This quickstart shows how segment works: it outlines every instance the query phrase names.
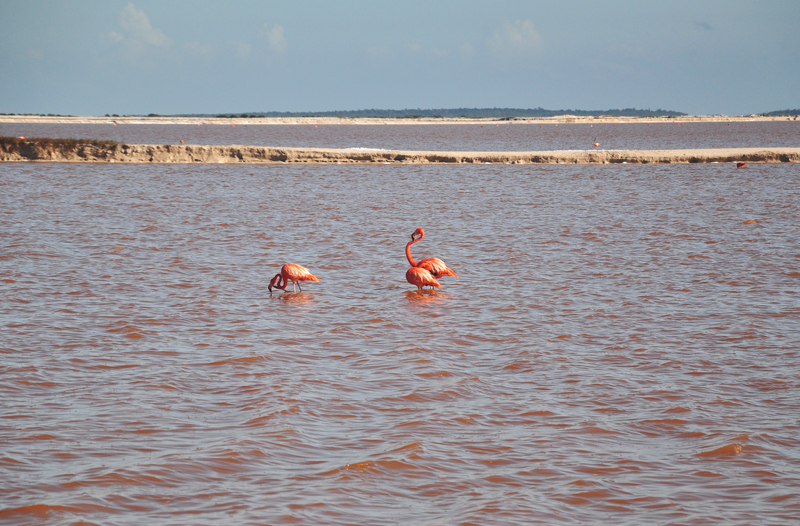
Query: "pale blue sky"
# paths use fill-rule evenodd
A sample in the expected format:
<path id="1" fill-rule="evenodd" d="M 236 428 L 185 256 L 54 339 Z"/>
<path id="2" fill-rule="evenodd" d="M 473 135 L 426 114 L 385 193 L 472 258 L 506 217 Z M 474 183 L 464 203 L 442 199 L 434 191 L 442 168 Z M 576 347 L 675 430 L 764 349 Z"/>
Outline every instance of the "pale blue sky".
<path id="1" fill-rule="evenodd" d="M 250 0 L 226 3 L 214 1 L 93 0 L 0 0 L 0 113 L 106 114 L 189 113 L 479 107 L 501 107 L 562 109 L 661 108 L 696 114 L 745 114 L 800 107 L 800 1 L 625 1 L 403 1 L 362 0 L 273 2 Z"/>

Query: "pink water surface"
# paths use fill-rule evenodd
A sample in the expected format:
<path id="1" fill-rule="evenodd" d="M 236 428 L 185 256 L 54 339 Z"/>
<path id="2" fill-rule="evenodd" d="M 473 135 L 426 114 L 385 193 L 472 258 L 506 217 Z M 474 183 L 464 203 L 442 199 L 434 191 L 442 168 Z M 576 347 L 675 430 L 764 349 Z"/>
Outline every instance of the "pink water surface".
<path id="1" fill-rule="evenodd" d="M 233 144 L 288 147 L 363 148 L 396 150 L 477 151 L 592 150 L 596 139 L 601 150 L 767 147 L 800 147 L 800 121 L 773 121 L 769 122 L 643 123 L 551 124 L 375 125 L 202 125 L 90 124 L 18 124 L 0 123 L 0 136 L 64 138 L 87 138 L 139 144 L 177 144 L 182 140 L 187 144 Z"/>
<path id="2" fill-rule="evenodd" d="M 451 166 L 117 165 L 0 163 L 0 520 L 2 524 L 360 524 L 789 524 L 800 520 L 800 296 L 798 165 L 552 166 Z M 414 257 L 441 257 L 461 278 L 443 278 L 443 290 L 418 292 L 405 281 L 404 246 L 417 226 L 428 235 L 413 247 Z M 268 293 L 266 283 L 285 262 L 301 263 L 323 279 L 296 293 Z"/>

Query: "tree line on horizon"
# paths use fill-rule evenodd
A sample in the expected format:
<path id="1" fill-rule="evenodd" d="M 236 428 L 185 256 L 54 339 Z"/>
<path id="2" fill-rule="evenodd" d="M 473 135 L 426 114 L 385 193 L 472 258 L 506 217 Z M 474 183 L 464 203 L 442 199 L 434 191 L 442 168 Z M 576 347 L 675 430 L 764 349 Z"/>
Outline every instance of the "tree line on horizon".
<path id="1" fill-rule="evenodd" d="M 771 116 L 796 116 L 800 115 L 800 109 L 788 109 L 784 110 L 780 110 L 767 113 L 764 115 Z"/>

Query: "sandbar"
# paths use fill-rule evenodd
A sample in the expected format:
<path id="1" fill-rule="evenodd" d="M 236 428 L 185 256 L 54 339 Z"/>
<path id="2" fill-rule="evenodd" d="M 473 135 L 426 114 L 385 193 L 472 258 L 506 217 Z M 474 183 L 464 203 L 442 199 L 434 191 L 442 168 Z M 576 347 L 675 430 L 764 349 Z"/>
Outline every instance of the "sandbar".
<path id="1" fill-rule="evenodd" d="M 502 152 L 423 151 L 311 148 L 292 148 L 239 145 L 162 145 L 128 144 L 98 141 L 51 140 L 6 140 L 0 144 L 0 162 L 64 162 L 166 164 L 416 164 L 675 164 L 702 163 L 800 163 L 800 148 L 744 148 L 657 150 L 593 150 Z"/>

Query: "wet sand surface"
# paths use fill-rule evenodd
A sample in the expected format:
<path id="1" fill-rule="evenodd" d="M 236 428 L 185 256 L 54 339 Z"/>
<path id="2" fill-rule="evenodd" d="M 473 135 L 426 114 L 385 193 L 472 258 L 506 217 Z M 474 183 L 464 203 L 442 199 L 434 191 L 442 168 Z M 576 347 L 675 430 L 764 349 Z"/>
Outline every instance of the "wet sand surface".
<path id="1" fill-rule="evenodd" d="M 460 166 L 142 165 L 6 163 L 0 166 L 0 518 L 2 524 L 281 524 L 600 523 L 789 524 L 800 517 L 798 438 L 800 351 L 800 224 L 797 164 L 753 165 L 739 171 L 730 165 Z M 417 226 L 428 234 L 411 249 L 415 257 L 441 257 L 461 278 L 443 278 L 444 290 L 417 292 L 405 280 L 404 246 Z M 302 293 L 268 294 L 266 283 L 288 261 L 306 266 L 323 281 L 304 285 Z"/>

